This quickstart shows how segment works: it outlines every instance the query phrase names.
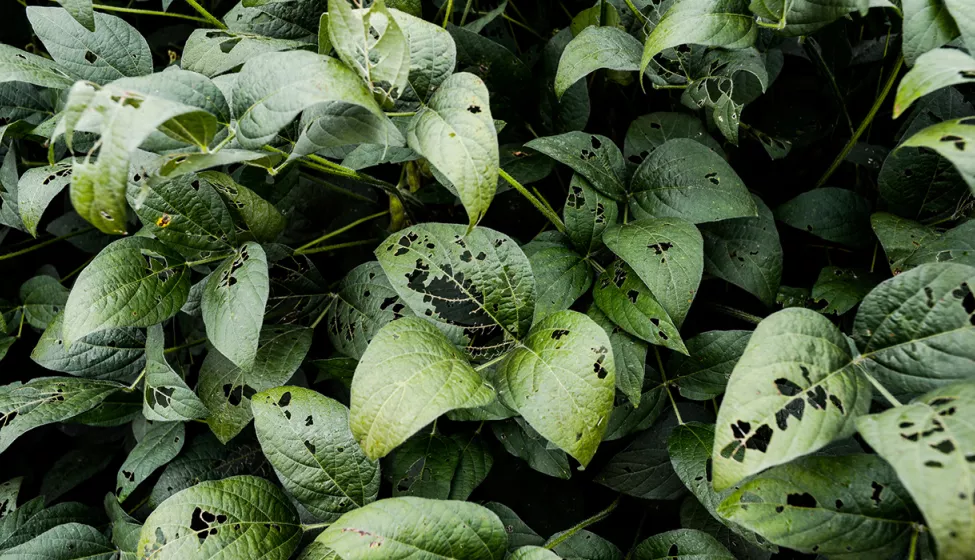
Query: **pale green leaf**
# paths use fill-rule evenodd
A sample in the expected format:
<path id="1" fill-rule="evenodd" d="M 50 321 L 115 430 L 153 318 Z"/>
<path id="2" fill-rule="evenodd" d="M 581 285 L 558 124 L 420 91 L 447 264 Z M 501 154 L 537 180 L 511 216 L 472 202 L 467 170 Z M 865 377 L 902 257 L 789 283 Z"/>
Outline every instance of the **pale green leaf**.
<path id="1" fill-rule="evenodd" d="M 623 560 L 623 555 L 613 543 L 587 530 L 581 530 L 573 534 L 567 539 L 555 546 L 552 550 L 563 560 Z M 561 533 L 555 533 L 548 541 L 549 546 Z"/>
<path id="2" fill-rule="evenodd" d="M 89 31 L 95 31 L 95 24 L 94 13 L 91 0 L 57 0 L 60 5 L 77 21 Z"/>
<path id="3" fill-rule="evenodd" d="M 870 0 L 751 0 L 749 8 L 755 15 L 775 25 L 779 32 L 788 36 L 807 35 L 850 13 L 857 11 L 865 14 L 870 6 Z"/>
<path id="4" fill-rule="evenodd" d="M 898 274 L 907 268 L 905 262 L 910 258 L 928 241 L 933 241 L 939 237 L 938 233 L 932 228 L 888 213 L 880 212 L 871 215 L 871 225 L 886 255 L 890 269 L 893 274 Z"/>
<path id="5" fill-rule="evenodd" d="M 242 368 L 249 368 L 254 364 L 270 288 L 266 254 L 259 244 L 248 241 L 211 273 L 202 295 L 202 315 L 209 341 L 217 350 L 232 362 Z"/>
<path id="6" fill-rule="evenodd" d="M 169 67 L 165 71 L 137 77 L 122 78 L 113 82 L 112 86 L 187 105 L 200 108 L 216 116 L 221 123 L 230 121 L 230 108 L 220 88 L 206 76 L 196 72 L 181 69 L 177 67 Z"/>
<path id="7" fill-rule="evenodd" d="M 166 177 L 174 177 L 185 174 L 241 163 L 267 169 L 271 168 L 282 159 L 279 154 L 229 148 L 224 148 L 218 152 L 204 153 L 186 152 L 168 153 L 162 156 L 162 161 L 158 171 L 159 175 Z"/>
<path id="8" fill-rule="evenodd" d="M 905 112 L 918 99 L 941 88 L 955 85 L 975 82 L 975 59 L 959 50 L 943 48 L 930 51 L 920 56 L 917 60 L 917 64 L 900 80 L 894 104 L 894 117 L 896 118 Z"/>
<path id="9" fill-rule="evenodd" d="M 22 82 L 43 87 L 60 88 L 66 88 L 72 85 L 75 80 L 58 64 L 46 58 L 26 52 L 6 44 L 0 44 L 0 83 L 17 82 Z"/>
<path id="10" fill-rule="evenodd" d="M 930 126 L 918 132 L 900 144 L 897 149 L 905 147 L 921 147 L 931 149 L 950 161 L 974 194 L 975 192 L 975 126 L 971 117 L 951 120 Z"/>
<path id="11" fill-rule="evenodd" d="M 842 315 L 857 305 L 879 282 L 880 277 L 866 271 L 827 266 L 822 269 L 812 289 L 811 296 L 815 303 L 825 303 L 825 307 L 818 309 L 820 313 Z"/>
<path id="12" fill-rule="evenodd" d="M 37 227 L 46 208 L 51 202 L 71 181 L 71 161 L 63 161 L 51 166 L 35 167 L 25 171 L 18 181 L 17 190 L 17 204 L 23 224 L 31 235 L 37 237 Z"/>
<path id="13" fill-rule="evenodd" d="M 703 332 L 686 341 L 689 357 L 673 353 L 667 362 L 666 371 L 677 385 L 681 395 L 691 400 L 709 400 L 722 394 L 734 368 L 745 349 L 752 333 L 748 331 L 737 330 L 719 331 Z"/>
<path id="14" fill-rule="evenodd" d="M 116 481 L 116 496 L 119 502 L 124 501 L 135 489 L 158 469 L 173 460 L 185 444 L 185 430 L 183 422 L 159 422 L 149 424 L 148 429 L 136 446 L 132 449 L 124 462 L 119 469 Z"/>
<path id="15" fill-rule="evenodd" d="M 209 77 L 213 77 L 227 72 L 264 53 L 292 50 L 304 47 L 306 43 L 300 41 L 280 39 L 248 33 L 210 29 L 196 29 L 191 33 L 184 46 L 180 63 L 183 69 L 194 71 Z"/>
<path id="16" fill-rule="evenodd" d="M 451 35 L 439 25 L 422 19 L 418 6 L 420 0 L 388 0 L 387 3 L 395 20 L 405 33 L 409 41 L 410 67 L 408 88 L 402 99 L 412 101 L 426 101 L 454 71 L 457 60 L 457 48 Z M 416 6 L 403 6 L 404 2 L 416 1 Z"/>
<path id="17" fill-rule="evenodd" d="M 302 113 L 300 124 L 301 134 L 288 159 L 293 159 L 324 150 L 359 144 L 375 144 L 385 149 L 405 146 L 406 139 L 390 119 L 378 117 L 362 106 L 340 102 L 329 102 L 314 105 Z"/>
<path id="18" fill-rule="evenodd" d="M 142 412 L 147 420 L 167 422 L 184 421 L 206 418 L 210 413 L 194 392 L 189 388 L 184 380 L 172 368 L 166 360 L 164 349 L 165 340 L 162 327 L 158 325 L 148 328 L 145 346 L 146 363 Z"/>
<path id="19" fill-rule="evenodd" d="M 958 36 L 959 32 L 954 20 L 948 10 L 945 0 L 902 0 L 901 5 L 903 9 L 903 31 L 902 50 L 905 60 L 910 65 L 914 65 L 919 57 L 929 51 L 943 46 Z"/>
<path id="20" fill-rule="evenodd" d="M 535 546 L 526 546 L 514 550 L 507 558 L 507 560 L 559 560 L 561 557 L 546 548 Z"/>
<path id="21" fill-rule="evenodd" d="M 0 560 L 12 560 L 29 558 L 43 560 L 114 560 L 117 553 L 116 549 L 108 539 L 93 527 L 76 523 L 64 523 L 44 532 L 27 542 L 0 552 Z"/>
<path id="22" fill-rule="evenodd" d="M 945 0 L 945 4 L 951 16 L 954 20 L 959 30 L 962 42 L 971 54 L 975 49 L 975 6 L 966 0 Z"/>
<path id="23" fill-rule="evenodd" d="M 602 235 L 604 230 L 618 221 L 618 206 L 616 202 L 593 188 L 589 181 L 578 174 L 573 174 L 563 211 L 567 234 L 578 251 L 585 256 L 592 254 L 602 246 Z"/>
<path id="24" fill-rule="evenodd" d="M 907 258 L 904 263 L 905 267 L 912 267 L 927 263 L 942 262 L 951 262 L 975 266 L 975 221 L 969 220 L 951 229 L 924 239 L 916 251 Z"/>
<path id="25" fill-rule="evenodd" d="M 873 242 L 869 233 L 870 205 L 863 197 L 851 190 L 827 187 L 812 190 L 801 194 L 775 209 L 775 218 L 794 228 L 803 230 L 825 240 L 857 248 L 868 247 Z"/>
<path id="26" fill-rule="evenodd" d="M 623 200 L 626 195 L 625 181 L 626 170 L 622 154 L 619 149 L 610 139 L 603 136 L 574 131 L 559 135 L 540 138 L 527 142 L 525 146 L 542 153 L 568 166 L 589 181 L 592 186 L 603 194 L 615 200 Z"/>
<path id="27" fill-rule="evenodd" d="M 707 533 L 691 529 L 678 529 L 653 536 L 640 543 L 633 552 L 633 560 L 735 560 L 735 558 L 724 546 Z"/>
<path id="28" fill-rule="evenodd" d="M 595 71 L 601 69 L 610 69 L 620 71 L 635 71 L 639 69 L 642 50 L 640 42 L 624 31 L 616 27 L 604 27 L 592 26 L 584 28 L 565 48 L 559 62 L 558 72 L 555 79 L 555 93 L 559 99 L 574 83 Z"/>
<path id="29" fill-rule="evenodd" d="M 328 33 L 331 45 L 342 60 L 359 74 L 369 87 L 386 102 L 393 102 L 405 91 L 410 70 L 410 45 L 402 28 L 382 0 L 376 0 L 368 10 L 353 10 L 347 0 L 328 0 Z"/>
<path id="30" fill-rule="evenodd" d="M 391 286 L 378 262 L 373 261 L 361 265 L 350 271 L 335 290 L 335 302 L 331 304 L 325 322 L 329 339 L 336 350 L 357 360 L 361 358 L 375 334 L 388 323 L 403 316 L 412 316 L 412 312 L 402 301 Z"/>
<path id="31" fill-rule="evenodd" d="M 134 378 L 146 366 L 145 353 L 146 337 L 140 330 L 133 328 L 114 328 L 102 330 L 84 336 L 73 342 L 69 348 L 65 348 L 61 334 L 64 314 L 62 312 L 55 317 L 41 336 L 31 355 L 31 359 L 44 368 L 84 378 L 121 380 Z"/>

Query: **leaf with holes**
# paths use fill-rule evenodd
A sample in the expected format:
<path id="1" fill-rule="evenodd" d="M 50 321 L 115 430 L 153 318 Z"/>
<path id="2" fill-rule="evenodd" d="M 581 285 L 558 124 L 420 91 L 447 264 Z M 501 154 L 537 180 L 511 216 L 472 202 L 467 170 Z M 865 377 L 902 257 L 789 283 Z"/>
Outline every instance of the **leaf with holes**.
<path id="1" fill-rule="evenodd" d="M 353 10 L 347 0 L 328 0 L 328 35 L 332 46 L 343 61 L 358 73 L 370 88 L 379 95 L 384 102 L 392 102 L 405 91 L 410 71 L 410 45 L 402 28 L 382 0 L 375 1 L 368 10 Z"/>
<path id="2" fill-rule="evenodd" d="M 194 392 L 187 385 L 183 378 L 172 369 L 165 357 L 164 344 L 164 335 L 162 327 L 158 325 L 148 328 L 145 344 L 145 378 L 142 410 L 145 418 L 151 421 L 170 422 L 180 422 L 206 418 L 210 413 Z"/>
<path id="3" fill-rule="evenodd" d="M 616 388 L 626 396 L 632 408 L 639 407 L 642 399 L 642 388 L 644 384 L 645 365 L 648 349 L 648 345 L 643 341 L 629 335 L 622 328 L 615 325 L 596 305 L 590 307 L 587 313 L 608 335 L 613 349 L 614 361 L 616 368 Z M 612 432 L 614 424 L 612 415 L 606 433 Z M 614 407 L 614 415 L 617 413 Z"/>
<path id="4" fill-rule="evenodd" d="M 865 199 L 853 191 L 839 188 L 826 187 L 816 189 L 803 193 L 775 209 L 775 218 L 794 228 L 803 230 L 825 240 L 857 248 L 867 247 L 872 241 L 869 231 L 870 205 Z"/>
<path id="5" fill-rule="evenodd" d="M 578 174 L 574 174 L 569 185 L 569 191 L 563 208 L 563 212 L 567 233 L 578 251 L 587 256 L 592 254 L 602 246 L 602 234 L 606 228 L 616 223 L 618 218 L 618 206 L 616 202 L 593 188 L 589 181 Z"/>
<path id="6" fill-rule="evenodd" d="M 807 35 L 850 13 L 857 11 L 865 13 L 871 5 L 869 0 L 754 0 L 749 6 L 750 10 L 758 17 L 771 23 L 782 33 L 788 36 Z"/>
<path id="7" fill-rule="evenodd" d="M 42 558 L 56 560 L 112 560 L 116 558 L 117 550 L 109 540 L 95 528 L 90 526 L 72 522 L 58 525 L 40 534 L 36 537 L 26 542 L 2 551 L 2 556 L 9 558 Z"/>
<path id="8" fill-rule="evenodd" d="M 819 554 L 842 558 L 881 558 L 904 552 L 915 529 L 914 508 L 909 495 L 890 466 L 878 456 L 855 454 L 841 457 L 814 456 L 802 458 L 789 464 L 778 466 L 754 477 L 729 495 L 718 507 L 718 513 L 726 519 L 761 534 L 773 543 L 809 554 Z M 859 528 L 851 532 L 850 526 Z"/>
<path id="9" fill-rule="evenodd" d="M 303 41 L 280 39 L 254 34 L 227 30 L 205 29 L 195 29 L 185 42 L 180 63 L 183 69 L 200 73 L 208 77 L 214 77 L 234 69 L 251 59 L 265 53 L 291 50 L 300 48 L 306 45 Z"/>
<path id="10" fill-rule="evenodd" d="M 303 533 L 295 508 L 283 492 L 267 480 L 251 476 L 238 476 L 216 481 L 203 482 L 174 495 L 158 506 L 147 518 L 141 530 L 138 546 L 138 555 L 160 559 L 200 560 L 219 555 L 286 560 L 297 548 Z"/>
<path id="11" fill-rule="evenodd" d="M 975 266 L 975 221 L 970 220 L 942 233 L 926 236 L 916 249 L 903 263 L 905 268 L 909 268 L 928 263 L 940 263 L 949 262 Z"/>
<path id="12" fill-rule="evenodd" d="M 502 402 L 522 415 L 540 434 L 586 466 L 594 455 L 605 430 L 612 407 L 615 383 L 614 353 L 608 336 L 600 326 L 587 316 L 573 311 L 561 311 L 547 316 L 535 325 L 520 346 L 499 365 L 495 379 Z"/>
<path id="13" fill-rule="evenodd" d="M 637 218 L 665 217 L 680 218 L 695 224 L 737 218 L 757 216 L 757 209 L 748 190 L 735 172 L 720 155 L 699 142 L 685 138 L 676 138 L 666 142 L 651 153 L 635 171 L 631 183 L 630 209 Z"/>
<path id="14" fill-rule="evenodd" d="M 886 255 L 891 272 L 896 275 L 909 268 L 905 263 L 910 258 L 928 241 L 933 241 L 941 237 L 934 229 L 916 222 L 883 212 L 879 212 L 871 215 L 871 225 Z"/>
<path id="15" fill-rule="evenodd" d="M 627 164 L 636 168 L 655 150 L 669 140 L 676 138 L 687 138 L 698 141 L 720 155 L 724 153 L 721 147 L 710 135 L 704 123 L 699 119 L 685 113 L 658 112 L 639 117 L 630 123 L 626 134 L 624 146 L 624 154 Z"/>
<path id="16" fill-rule="evenodd" d="M 896 407 L 882 413 L 861 417 L 857 424 L 860 433 L 869 445 L 893 466 L 899 478 L 914 497 L 936 539 L 940 558 L 966 558 L 975 548 L 975 442 L 975 383 L 967 381 L 941 387 L 922 396 L 906 406 Z"/>
<path id="17" fill-rule="evenodd" d="M 211 273 L 202 295 L 202 315 L 209 340 L 218 351 L 241 368 L 249 368 L 253 365 L 257 352 L 269 290 L 268 266 L 265 252 L 259 244 L 248 241 Z"/>
<path id="18" fill-rule="evenodd" d="M 555 79 L 555 93 L 559 99 L 576 82 L 595 71 L 601 69 L 608 69 L 620 71 L 639 71 L 642 48 L 640 42 L 619 28 L 592 26 L 584 29 L 569 42 L 562 53 Z"/>
<path id="19" fill-rule="evenodd" d="M 411 316 L 412 312 L 403 302 L 390 285 L 379 263 L 373 261 L 361 265 L 348 273 L 336 290 L 334 303 L 330 307 L 325 320 L 329 339 L 337 350 L 346 355 L 356 359 L 360 359 L 374 336 L 387 323 L 404 316 Z"/>
<path id="20" fill-rule="evenodd" d="M 349 427 L 349 411 L 344 405 L 309 389 L 284 386 L 262 392 L 254 396 L 252 400 L 256 431 L 263 450 L 285 488 L 318 519 L 328 522 L 336 521 L 342 514 L 375 501 L 379 491 L 380 475 L 378 462 L 368 459 L 355 441 Z"/>
<path id="21" fill-rule="evenodd" d="M 842 315 L 856 306 L 879 282 L 879 277 L 866 271 L 841 268 L 833 266 L 827 266 L 821 270 L 817 280 L 812 289 L 811 296 L 813 301 L 825 305 L 820 311 L 825 314 L 831 314 Z"/>
<path id="22" fill-rule="evenodd" d="M 567 309 L 589 290 L 592 284 L 592 272 L 589 264 L 582 256 L 572 249 L 565 236 L 556 232 L 545 232 L 522 248 L 529 260 L 538 290 L 535 309 L 535 322 L 553 313 Z"/>
<path id="23" fill-rule="evenodd" d="M 197 175 L 202 179 L 211 184 L 224 199 L 228 206 L 237 218 L 235 222 L 246 227 L 249 232 L 257 241 L 264 242 L 274 241 L 286 226 L 286 219 L 276 207 L 249 188 L 239 184 L 226 174 L 213 171 L 207 171 Z"/>
<path id="24" fill-rule="evenodd" d="M 975 149 L 975 133 L 971 118 L 961 118 L 947 121 L 927 127 L 901 143 L 897 148 L 910 147 L 921 147 L 931 149 L 950 161 L 974 194 L 975 192 Z"/>
<path id="25" fill-rule="evenodd" d="M 725 547 L 711 536 L 704 532 L 691 529 L 679 529 L 656 535 L 645 540 L 636 547 L 633 553 L 633 560 L 662 560 L 666 559 L 681 560 L 731 560 L 735 558 Z"/>
<path id="26" fill-rule="evenodd" d="M 158 469 L 173 460 L 185 444 L 185 430 L 183 422 L 159 422 L 150 424 L 138 444 L 132 449 L 119 469 L 116 481 L 116 496 L 119 502 L 123 502 L 135 489 Z"/>
<path id="27" fill-rule="evenodd" d="M 456 433 L 449 437 L 421 432 L 399 447 L 393 456 L 388 473 L 393 485 L 393 496 L 413 496 L 436 499 L 466 500 L 477 486 L 481 484 L 487 476 L 493 464 L 493 458 L 488 448 L 478 434 Z"/>
<path id="28" fill-rule="evenodd" d="M 111 328 L 89 334 L 73 342 L 70 347 L 66 348 L 61 334 L 64 314 L 62 311 L 52 320 L 31 353 L 31 359 L 44 368 L 84 378 L 115 380 L 132 380 L 146 365 L 145 353 L 146 337 L 140 330 L 133 328 Z"/>
<path id="29" fill-rule="evenodd" d="M 623 200 L 627 194 L 625 184 L 626 170 L 622 154 L 617 146 L 608 137 L 597 135 L 592 135 L 581 132 L 568 132 L 557 136 L 538 138 L 525 144 L 525 146 L 542 153 L 569 167 L 589 181 L 592 187 L 614 200 Z"/>
<path id="30" fill-rule="evenodd" d="M 37 238 L 37 227 L 45 210 L 51 202 L 71 181 L 71 161 L 62 161 L 55 165 L 31 168 L 25 171 L 21 176 L 17 185 L 17 203 L 22 221 L 28 232 Z"/>
<path id="31" fill-rule="evenodd" d="M 922 97 L 942 88 L 955 85 L 975 82 L 975 59 L 959 50 L 951 49 L 936 49 L 920 56 L 914 68 L 904 76 L 899 83 L 894 106 L 894 118 L 900 116 L 916 101 Z"/>
<path id="32" fill-rule="evenodd" d="M 713 452 L 714 489 L 721 491 L 750 475 L 817 450 L 834 440 L 851 435 L 855 430 L 855 418 L 868 412 L 872 390 L 864 375 L 856 369 L 845 336 L 827 319 L 815 311 L 799 308 L 789 308 L 769 316 L 759 324 L 733 371 L 718 415 Z"/>
<path id="33" fill-rule="evenodd" d="M 64 88 L 69 87 L 76 81 L 56 63 L 47 58 L 23 51 L 6 44 L 0 44 L 0 83 L 22 82 L 43 87 Z"/>

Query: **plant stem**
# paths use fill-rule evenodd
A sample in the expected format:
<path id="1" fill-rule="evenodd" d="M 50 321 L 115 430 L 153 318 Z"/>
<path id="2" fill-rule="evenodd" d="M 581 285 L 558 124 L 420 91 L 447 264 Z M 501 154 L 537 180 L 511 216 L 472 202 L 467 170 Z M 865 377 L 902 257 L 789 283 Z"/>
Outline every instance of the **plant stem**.
<path id="1" fill-rule="evenodd" d="M 763 320 L 763 318 L 725 305 L 714 303 L 707 303 L 706 306 L 720 313 L 748 322 L 757 325 Z"/>
<path id="2" fill-rule="evenodd" d="M 150 10 L 128 8 L 97 4 L 91 4 L 94 9 L 103 11 L 143 15 L 149 15 L 176 18 L 204 23 L 209 23 L 209 20 L 199 17 L 181 14 Z"/>
<path id="3" fill-rule="evenodd" d="M 645 25 L 647 19 L 633 3 L 632 0 L 625 0 L 625 2 L 628 7 L 637 19 Z"/>
<path id="4" fill-rule="evenodd" d="M 617 496 L 616 498 L 607 508 L 567 529 L 548 541 L 544 546 L 544 548 L 551 550 L 570 538 L 585 528 L 602 520 L 609 516 L 615 510 L 618 505 L 621 497 Z"/>
<path id="5" fill-rule="evenodd" d="M 362 218 L 353 222 L 334 231 L 328 233 L 306 244 L 301 246 L 294 251 L 295 254 L 303 254 L 308 249 L 326 240 L 341 234 L 361 224 L 369 221 L 389 214 L 389 210 L 386 210 L 381 212 Z"/>
<path id="6" fill-rule="evenodd" d="M 58 237 L 50 239 L 11 253 L 0 255 L 0 261 L 9 259 L 29 253 L 60 241 L 68 239 L 75 236 L 87 233 L 95 229 L 96 228 L 91 227 L 80 230 Z"/>
<path id="7" fill-rule="evenodd" d="M 680 425 L 684 424 L 675 400 L 670 389 L 670 384 L 667 378 L 658 346 L 654 346 L 654 350 L 663 385 L 669 397 L 677 419 Z"/>
<path id="8" fill-rule="evenodd" d="M 190 348 L 204 343 L 208 340 L 205 338 L 201 338 L 173 347 L 164 349 L 164 353 L 168 354 L 177 352 L 183 349 Z"/>
<path id="9" fill-rule="evenodd" d="M 371 239 L 365 239 L 367 240 L 362 240 L 325 246 L 312 248 L 299 253 L 295 252 L 297 254 L 307 255 L 330 251 L 375 243 L 375 240 Z"/>
<path id="10" fill-rule="evenodd" d="M 385 113 L 386 116 L 391 118 L 394 117 L 411 117 L 416 115 L 416 111 L 409 111 L 407 112 L 389 112 Z"/>
<path id="11" fill-rule="evenodd" d="M 448 0 L 446 7 L 444 19 L 442 27 L 446 29 L 453 11 L 454 0 Z"/>
<path id="12" fill-rule="evenodd" d="M 189 267 L 220 261 L 232 257 L 237 253 L 229 253 L 231 254 L 218 255 L 205 258 L 194 261 L 189 261 L 183 264 L 186 266 Z"/>
<path id="13" fill-rule="evenodd" d="M 468 15 L 472 6 L 473 0 L 467 0 L 459 25 L 462 27 L 465 23 Z"/>
<path id="14" fill-rule="evenodd" d="M 632 560 L 633 556 L 640 541 L 640 537 L 647 517 L 647 510 L 645 509 L 636 530 L 632 544 L 629 551 L 624 559 L 625 560 Z"/>
<path id="15" fill-rule="evenodd" d="M 544 37 L 532 28 L 518 20 L 515 19 L 508 15 L 502 12 L 501 17 L 507 21 L 521 28 L 526 30 L 532 34 L 539 38 L 544 39 Z"/>
<path id="16" fill-rule="evenodd" d="M 134 380 L 132 384 L 122 389 L 124 392 L 128 392 L 130 393 L 134 391 L 139 383 L 141 382 L 144 377 L 146 372 L 145 367 L 138 377 Z"/>
<path id="17" fill-rule="evenodd" d="M 914 527 L 916 528 L 912 534 L 910 543 L 908 556 L 908 560 L 915 560 L 916 554 L 917 543 L 920 531 L 918 527 Z"/>
<path id="18" fill-rule="evenodd" d="M 226 30 L 227 28 L 225 24 L 211 14 L 201 5 L 195 0 L 186 0 L 186 2 L 198 12 L 207 21 L 219 29 Z"/>
<path id="19" fill-rule="evenodd" d="M 515 179 L 505 171 L 499 168 L 499 175 L 503 178 L 514 188 L 533 204 L 556 228 L 560 233 L 565 233 L 566 229 L 564 224 L 557 214 L 556 214 L 540 201 Z"/>
<path id="20" fill-rule="evenodd" d="M 489 361 L 474 368 L 476 371 L 480 372 L 501 361 L 507 357 L 507 352 Z"/>
<path id="21" fill-rule="evenodd" d="M 313 331 L 325 316 L 333 304 L 337 299 L 336 294 L 330 294 L 332 298 L 319 315 L 311 325 L 310 327 Z"/>
<path id="22" fill-rule="evenodd" d="M 96 257 L 92 256 L 87 259 L 84 263 L 61 278 L 60 282 L 62 284 L 85 268 Z"/>
<path id="23" fill-rule="evenodd" d="M 862 372 L 870 382 L 881 394 L 887 400 L 896 408 L 903 405 L 878 381 L 872 376 L 864 370 L 861 370 Z"/>
<path id="24" fill-rule="evenodd" d="M 588 257 L 582 259 L 595 269 L 600 274 L 606 270 L 599 264 L 587 256 Z"/>
<path id="25" fill-rule="evenodd" d="M 867 115 L 848 142 L 837 156 L 829 168 L 816 184 L 817 188 L 823 186 L 840 166 L 861 136 L 870 125 L 892 89 L 896 81 L 904 61 L 903 56 L 899 55 L 888 79 L 880 95 L 876 98 L 874 103 Z"/>
<path id="26" fill-rule="evenodd" d="M 309 531 L 327 528 L 332 524 L 326 522 L 325 523 L 305 524 L 301 525 L 302 530 L 306 532 Z"/>

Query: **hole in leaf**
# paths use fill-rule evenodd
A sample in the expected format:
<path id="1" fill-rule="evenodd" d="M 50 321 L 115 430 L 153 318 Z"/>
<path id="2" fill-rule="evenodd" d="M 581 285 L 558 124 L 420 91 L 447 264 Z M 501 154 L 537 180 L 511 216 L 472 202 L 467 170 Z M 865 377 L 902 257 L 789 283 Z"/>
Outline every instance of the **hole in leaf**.
<path id="1" fill-rule="evenodd" d="M 792 507 L 809 508 L 814 508 L 818 505 L 816 499 L 809 493 L 795 493 L 787 495 L 787 505 Z"/>

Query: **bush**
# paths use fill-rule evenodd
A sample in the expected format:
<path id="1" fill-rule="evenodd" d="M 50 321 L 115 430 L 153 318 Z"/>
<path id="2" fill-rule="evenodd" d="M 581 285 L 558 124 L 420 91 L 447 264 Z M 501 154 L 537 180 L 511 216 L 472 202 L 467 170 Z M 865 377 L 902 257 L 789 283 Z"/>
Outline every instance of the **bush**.
<path id="1" fill-rule="evenodd" d="M 0 22 L 0 231 L 2 274 L 0 441 L 0 558 L 29 558 L 603 560 L 794 558 L 804 553 L 844 559 L 975 559 L 975 131 L 975 4 L 967 0 L 385 0 L 221 0 L 99 5 L 86 0 L 22 1 Z"/>

